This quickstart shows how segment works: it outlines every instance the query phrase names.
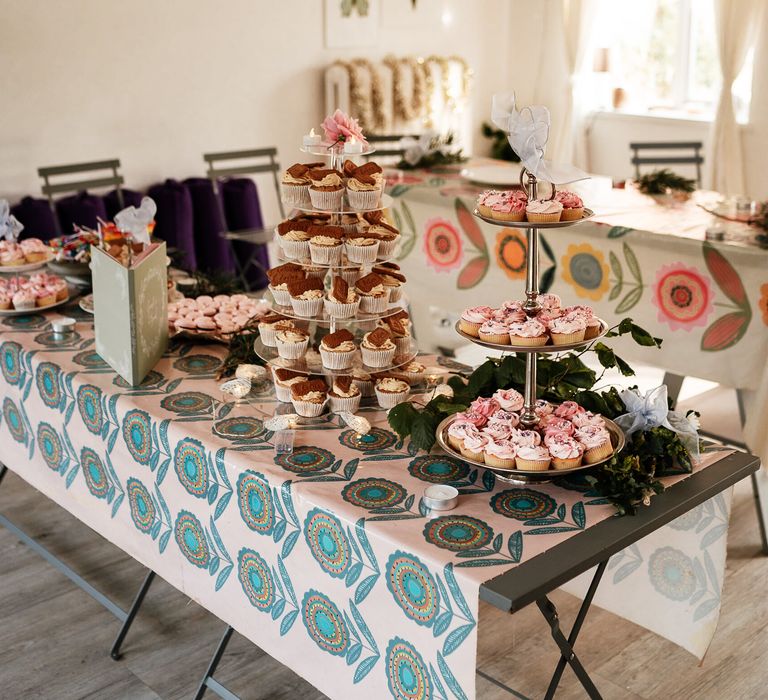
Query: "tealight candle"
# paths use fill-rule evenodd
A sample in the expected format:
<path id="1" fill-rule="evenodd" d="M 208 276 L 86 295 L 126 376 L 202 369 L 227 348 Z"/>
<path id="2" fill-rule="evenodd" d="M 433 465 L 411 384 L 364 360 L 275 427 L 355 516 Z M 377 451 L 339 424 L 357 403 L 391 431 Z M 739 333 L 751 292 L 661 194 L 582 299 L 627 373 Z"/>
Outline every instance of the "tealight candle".
<path id="1" fill-rule="evenodd" d="M 315 133 L 313 127 L 309 134 L 303 135 L 303 146 L 317 146 L 321 144 L 321 136 Z"/>
<path id="2" fill-rule="evenodd" d="M 76 323 L 75 319 L 68 317 L 63 317 L 52 320 L 51 325 L 53 333 L 57 335 L 65 335 L 74 331 Z"/>
<path id="3" fill-rule="evenodd" d="M 353 137 L 350 137 L 349 140 L 345 141 L 344 148 L 344 154 L 361 154 L 363 151 L 363 145 L 360 141 Z"/>
<path id="4" fill-rule="evenodd" d="M 458 497 L 459 493 L 457 489 L 448 485 L 439 484 L 427 487 L 424 492 L 424 505 L 431 510 L 439 510 L 443 511 L 455 508 L 458 502 Z"/>

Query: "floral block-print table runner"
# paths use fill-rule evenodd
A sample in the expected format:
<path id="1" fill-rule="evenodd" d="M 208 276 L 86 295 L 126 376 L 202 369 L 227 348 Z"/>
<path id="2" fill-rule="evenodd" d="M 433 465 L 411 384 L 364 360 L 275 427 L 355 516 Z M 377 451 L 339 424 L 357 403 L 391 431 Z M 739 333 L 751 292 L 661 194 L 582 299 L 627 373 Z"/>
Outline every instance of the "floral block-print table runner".
<path id="1" fill-rule="evenodd" d="M 474 696 L 479 585 L 612 515 L 613 508 L 577 482 L 518 489 L 496 481 L 492 473 L 439 454 L 417 454 L 388 429 L 383 411 L 367 410 L 375 429 L 362 439 L 332 419 L 297 431 L 294 453 L 276 455 L 262 421 L 277 408 L 270 388 L 250 404 L 223 404 L 214 375 L 224 357 L 224 347 L 183 343 L 167 354 L 139 387 L 131 389 L 95 354 L 92 325 L 82 318 L 72 338 L 56 339 L 45 316 L 35 315 L 0 321 L 0 364 L 2 387 L 0 459 L 29 483 L 332 697 L 470 698 Z M 651 628 L 670 609 L 697 608 L 691 626 L 716 621 L 725 540 L 712 534 L 727 523 L 727 508 L 717 502 L 695 522 L 679 522 L 666 538 L 667 546 L 648 556 L 632 548 L 617 557 L 616 576 L 634 566 L 631 594 L 644 587 L 661 593 L 645 605 L 651 619 L 639 620 Z M 422 492 L 429 483 L 452 483 L 463 493 L 458 509 L 431 516 L 422 506 Z M 713 577 L 700 581 L 696 566 L 701 546 L 712 553 Z M 702 539 L 678 546 L 675 533 L 706 533 Z"/>
<path id="2" fill-rule="evenodd" d="M 700 377 L 744 390 L 747 413 L 745 437 L 752 451 L 768 462 L 768 331 L 768 251 L 760 245 L 757 229 L 741 224 L 727 224 L 726 241 L 707 242 L 705 232 L 713 217 L 692 201 L 679 208 L 667 209 L 632 190 L 595 191 L 595 201 L 585 200 L 585 205 L 594 209 L 595 218 L 575 227 L 540 232 L 540 288 L 560 295 L 568 303 L 587 303 L 611 325 L 627 315 L 665 342 L 661 350 L 642 348 L 628 341 L 611 341 L 623 356 L 681 374 Z M 390 175 L 390 191 L 396 198 L 392 212 L 404 235 L 399 261 L 408 279 L 410 296 L 420 302 L 412 309 L 422 348 L 459 342 L 448 334 L 435 338 L 435 320 L 468 306 L 499 303 L 505 299 L 523 297 L 527 249 L 525 230 L 495 227 L 471 216 L 476 196 L 483 188 L 462 179 L 459 165 Z"/>

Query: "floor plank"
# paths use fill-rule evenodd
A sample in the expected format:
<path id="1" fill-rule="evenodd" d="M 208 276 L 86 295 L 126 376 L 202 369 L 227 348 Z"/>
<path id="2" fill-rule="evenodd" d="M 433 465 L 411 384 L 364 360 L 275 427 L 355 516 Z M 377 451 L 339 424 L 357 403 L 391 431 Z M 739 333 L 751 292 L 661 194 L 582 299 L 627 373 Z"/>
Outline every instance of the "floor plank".
<path id="1" fill-rule="evenodd" d="M 110 614 L 4 529 L 0 533 L 0 698 L 158 700 L 189 698 L 224 629 L 222 623 L 162 580 L 156 580 L 124 646 L 124 660 L 114 663 L 107 653 L 119 624 Z M 765 594 L 768 558 L 759 556 L 760 544 L 749 483 L 736 487 L 722 613 L 718 632 L 703 665 L 680 648 L 608 612 L 592 607 L 575 650 L 607 700 L 706 699 L 765 698 L 768 685 L 768 605 Z M 122 606 L 128 605 L 146 570 L 14 475 L 9 473 L 0 489 L 0 510 L 61 557 L 100 590 L 107 592 Z M 477 665 L 484 671 L 530 697 L 542 697 L 559 656 L 538 609 L 532 605 L 511 617 L 482 603 Z M 216 677 L 247 700 L 319 700 L 325 696 L 242 637 L 235 635 Z M 567 628 L 576 613 L 580 602 L 566 593 L 555 592 L 552 597 Z M 558 700 L 576 700 L 585 696 L 579 683 L 568 668 L 557 696 Z M 511 696 L 484 679 L 478 678 L 478 699 L 503 700 Z"/>

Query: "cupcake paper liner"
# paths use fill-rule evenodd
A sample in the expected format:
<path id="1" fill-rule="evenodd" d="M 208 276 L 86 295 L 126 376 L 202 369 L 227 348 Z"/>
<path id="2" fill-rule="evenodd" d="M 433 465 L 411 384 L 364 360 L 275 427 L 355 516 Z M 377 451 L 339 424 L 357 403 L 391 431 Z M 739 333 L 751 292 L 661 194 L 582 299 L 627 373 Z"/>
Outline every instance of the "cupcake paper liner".
<path id="1" fill-rule="evenodd" d="M 338 275 L 348 283 L 348 285 L 353 286 L 358 279 L 362 276 L 362 270 L 358 268 L 343 268 L 338 271 Z"/>
<path id="2" fill-rule="evenodd" d="M 356 352 L 355 350 L 343 352 L 335 351 L 330 351 L 321 346 L 319 350 L 322 360 L 323 367 L 333 370 L 341 370 L 351 368 Z"/>
<path id="3" fill-rule="evenodd" d="M 347 196 L 350 206 L 355 209 L 364 210 L 368 210 L 373 209 L 379 205 L 382 190 L 378 189 L 365 191 L 358 191 L 347 188 Z"/>
<path id="4" fill-rule="evenodd" d="M 291 401 L 297 414 L 303 417 L 318 417 L 323 413 L 325 406 L 325 402 L 321 403 L 317 403 L 306 401 L 297 400 L 292 398 Z"/>
<path id="5" fill-rule="evenodd" d="M 347 242 L 345 245 L 346 254 L 349 261 L 353 263 L 366 264 L 372 264 L 376 261 L 379 249 L 379 243 L 378 240 L 375 244 L 362 246 L 358 245 L 354 245 Z"/>
<path id="6" fill-rule="evenodd" d="M 513 212 L 501 212 L 495 211 L 491 209 L 489 217 L 496 220 L 507 221 L 522 222 L 525 218 L 525 211 Z"/>
<path id="7" fill-rule="evenodd" d="M 561 459 L 553 457 L 552 460 L 552 465 L 555 470 L 562 470 L 575 468 L 581 465 L 582 461 L 582 457 L 571 458 L 567 459 Z"/>
<path id="8" fill-rule="evenodd" d="M 333 318 L 342 319 L 353 318 L 357 313 L 359 306 L 359 298 L 357 301 L 350 303 L 343 303 L 329 299 L 325 299 L 324 302 L 326 312 Z"/>
<path id="9" fill-rule="evenodd" d="M 384 409 L 390 409 L 407 400 L 408 396 L 408 392 L 383 392 L 376 388 L 375 387 L 375 392 L 379 406 Z"/>
<path id="10" fill-rule="evenodd" d="M 337 211 L 341 210 L 343 202 L 344 188 L 333 191 L 329 191 L 317 190 L 310 187 L 309 193 L 312 206 L 318 209 L 329 211 Z"/>
<path id="11" fill-rule="evenodd" d="M 484 456 L 485 458 L 484 452 L 480 451 L 478 452 L 474 452 L 466 448 L 462 444 L 459 449 L 461 455 L 468 459 L 472 460 L 476 462 L 485 462 Z"/>
<path id="12" fill-rule="evenodd" d="M 393 338 L 396 347 L 396 351 L 395 351 L 397 355 L 406 354 L 410 354 L 411 350 L 411 339 L 408 335 L 408 337 L 399 337 Z"/>
<path id="13" fill-rule="evenodd" d="M 355 413 L 359 409 L 362 397 L 361 394 L 350 397 L 337 397 L 331 394 L 329 397 L 331 411 L 336 412 L 346 412 Z"/>
<path id="14" fill-rule="evenodd" d="M 583 207 L 576 208 L 564 208 L 560 217 L 560 221 L 573 221 L 582 219 L 584 212 Z"/>
<path id="15" fill-rule="evenodd" d="M 359 390 L 362 397 L 369 397 L 374 395 L 374 389 L 373 382 L 370 380 L 353 379 L 353 383 Z"/>
<path id="16" fill-rule="evenodd" d="M 274 328 L 270 327 L 261 328 L 260 326 L 259 331 L 260 338 L 265 346 L 270 347 L 276 347 L 276 336 L 277 332 Z"/>
<path id="17" fill-rule="evenodd" d="M 482 323 L 471 322 L 460 318 L 460 323 L 459 327 L 461 331 L 465 333 L 474 337 L 479 337 L 479 329 Z"/>
<path id="18" fill-rule="evenodd" d="M 360 311 L 364 313 L 382 313 L 387 309 L 388 303 L 388 294 L 385 294 L 379 297 L 376 297 L 368 295 L 360 295 Z"/>
<path id="19" fill-rule="evenodd" d="M 511 469 L 515 468 L 516 462 L 515 458 L 507 459 L 503 459 L 487 453 L 484 453 L 484 461 L 487 466 L 500 468 Z"/>
<path id="20" fill-rule="evenodd" d="M 566 334 L 550 332 L 553 345 L 564 345 L 583 341 L 585 336 L 585 331 L 580 331 Z"/>
<path id="21" fill-rule="evenodd" d="M 561 218 L 561 213 L 557 212 L 548 214 L 526 212 L 528 222 L 535 223 L 552 223 L 559 222 Z"/>
<path id="22" fill-rule="evenodd" d="M 300 299 L 289 297 L 291 306 L 296 314 L 305 318 L 309 318 L 317 316 L 320 312 L 323 305 L 323 301 L 322 297 L 317 299 Z"/>
<path id="23" fill-rule="evenodd" d="M 279 357 L 288 360 L 297 360 L 303 357 L 308 347 L 309 342 L 308 338 L 299 343 L 292 343 L 282 342 L 276 338 L 275 341 Z"/>
<path id="24" fill-rule="evenodd" d="M 309 189 L 309 184 L 305 184 L 301 185 L 281 183 L 280 188 L 281 196 L 283 203 L 294 207 L 300 207 L 310 204 Z"/>
<path id="25" fill-rule="evenodd" d="M 516 462 L 517 469 L 527 471 L 544 471 L 548 470 L 550 464 L 550 460 L 528 460 L 517 457 Z"/>
<path id="26" fill-rule="evenodd" d="M 300 260 L 308 257 L 310 253 L 309 245 L 309 241 L 296 241 L 280 238 L 279 242 L 285 257 L 292 260 Z"/>
<path id="27" fill-rule="evenodd" d="M 508 333 L 502 334 L 493 334 L 483 333 L 481 330 L 479 333 L 479 337 L 482 341 L 487 342 L 498 344 L 503 344 L 507 345 L 510 344 L 510 337 Z"/>
<path id="28" fill-rule="evenodd" d="M 384 349 L 374 350 L 361 346 L 361 351 L 363 363 L 368 366 L 374 368 L 381 368 L 391 365 L 395 352 L 395 348 L 388 350 Z"/>
<path id="29" fill-rule="evenodd" d="M 291 306 L 291 301 L 290 294 L 287 289 L 285 290 L 280 290 L 273 288 L 270 284 L 269 289 L 276 303 L 281 306 Z"/>
<path id="30" fill-rule="evenodd" d="M 309 242 L 309 254 L 312 262 L 316 264 L 325 265 L 335 265 L 340 263 L 343 249 L 343 245 L 329 246 L 318 245 Z"/>
<path id="31" fill-rule="evenodd" d="M 583 456 L 584 463 L 592 464 L 608 457 L 613 452 L 613 448 L 610 439 L 607 439 L 606 442 L 598 446 L 586 450 Z"/>
<path id="32" fill-rule="evenodd" d="M 525 337 L 513 335 L 510 335 L 511 344 L 519 346 L 541 346 L 546 345 L 548 339 L 546 335 L 534 337 Z"/>
<path id="33" fill-rule="evenodd" d="M 394 255 L 398 245 L 399 239 L 399 234 L 397 237 L 391 240 L 380 240 L 378 254 L 379 258 L 389 258 Z"/>
<path id="34" fill-rule="evenodd" d="M 274 383 L 275 393 L 277 400 L 284 403 L 292 403 L 291 388 L 281 385 L 275 381 Z"/>

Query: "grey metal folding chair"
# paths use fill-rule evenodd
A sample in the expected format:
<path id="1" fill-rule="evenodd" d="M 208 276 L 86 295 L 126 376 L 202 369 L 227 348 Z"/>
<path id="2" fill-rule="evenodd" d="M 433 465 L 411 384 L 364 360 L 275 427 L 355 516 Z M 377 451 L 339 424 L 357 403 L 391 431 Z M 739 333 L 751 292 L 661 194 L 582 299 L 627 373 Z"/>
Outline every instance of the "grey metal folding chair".
<path id="1" fill-rule="evenodd" d="M 640 179 L 640 165 L 695 165 L 697 186 L 701 185 L 701 167 L 705 159 L 701 153 L 703 145 L 699 140 L 690 142 L 631 142 L 629 146 L 633 153 L 631 162 L 635 167 L 636 178 Z M 642 155 L 640 151 L 645 152 L 652 151 L 664 153 Z M 687 151 L 686 155 L 674 155 L 674 151 L 678 152 Z"/>
<path id="2" fill-rule="evenodd" d="M 82 192 L 91 188 L 98 188 L 111 187 L 116 190 L 119 204 L 121 208 L 125 205 L 121 187 L 124 183 L 124 177 L 119 173 L 120 159 L 109 159 L 109 160 L 86 162 L 66 165 L 42 167 L 38 169 L 38 174 L 43 180 L 42 193 L 47 196 L 52 212 L 56 215 L 54 195 Z M 54 178 L 58 180 L 59 176 L 72 175 L 79 175 L 87 172 L 89 177 L 52 182 Z M 58 233 L 62 234 L 57 216 L 54 216 Z M 103 173 L 109 171 L 109 176 Z"/>
<path id="3" fill-rule="evenodd" d="M 227 222 L 223 198 L 220 188 L 220 180 L 244 174 L 248 176 L 271 172 L 281 218 L 285 218 L 285 213 L 280 194 L 278 174 L 280 170 L 276 147 L 202 154 L 207 164 L 206 176 L 210 179 L 217 194 L 217 200 L 223 222 Z M 257 259 L 258 246 L 266 245 L 272 240 L 274 227 L 266 226 L 262 228 L 220 232 L 221 236 L 229 241 L 237 269 L 238 276 L 245 288 L 249 288 L 247 273 L 252 266 L 267 272 Z M 234 245 L 238 241 L 252 245 L 252 252 L 244 263 L 240 262 L 234 250 Z M 234 165 L 232 161 L 241 161 Z"/>

